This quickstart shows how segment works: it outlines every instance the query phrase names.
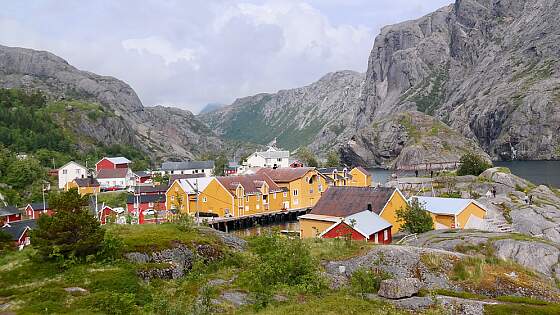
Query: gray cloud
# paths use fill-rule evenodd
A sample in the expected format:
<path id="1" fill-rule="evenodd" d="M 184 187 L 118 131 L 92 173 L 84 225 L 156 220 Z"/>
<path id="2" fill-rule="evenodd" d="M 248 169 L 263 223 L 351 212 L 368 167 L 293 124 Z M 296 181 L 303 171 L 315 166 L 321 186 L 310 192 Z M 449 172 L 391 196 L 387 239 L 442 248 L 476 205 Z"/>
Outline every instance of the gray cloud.
<path id="1" fill-rule="evenodd" d="M 309 84 L 328 72 L 345 69 L 365 71 L 369 52 L 376 34 L 381 26 L 420 16 L 451 2 L 447 0 L 267 0 L 229 1 L 180 0 L 120 1 L 103 0 L 86 2 L 76 1 L 39 0 L 35 1 L 15 1 L 5 6 L 0 14 L 0 43 L 50 51 L 66 59 L 76 67 L 101 74 L 114 76 L 129 83 L 147 106 L 160 104 L 181 107 L 197 112 L 208 102 L 230 103 L 236 98 L 262 92 L 268 92 Z"/>

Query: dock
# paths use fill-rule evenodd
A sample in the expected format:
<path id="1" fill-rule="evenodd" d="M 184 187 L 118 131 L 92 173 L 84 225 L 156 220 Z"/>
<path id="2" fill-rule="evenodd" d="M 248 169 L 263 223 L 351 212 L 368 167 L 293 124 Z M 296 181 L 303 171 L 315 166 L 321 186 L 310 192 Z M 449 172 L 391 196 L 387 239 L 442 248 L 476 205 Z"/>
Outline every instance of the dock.
<path id="1" fill-rule="evenodd" d="M 201 218 L 210 227 L 220 231 L 226 232 L 257 226 L 257 225 L 264 226 L 272 224 L 297 220 L 297 217 L 309 213 L 312 208 L 301 208 L 297 209 L 293 209 L 271 212 L 266 212 L 236 217 L 234 217 Z"/>

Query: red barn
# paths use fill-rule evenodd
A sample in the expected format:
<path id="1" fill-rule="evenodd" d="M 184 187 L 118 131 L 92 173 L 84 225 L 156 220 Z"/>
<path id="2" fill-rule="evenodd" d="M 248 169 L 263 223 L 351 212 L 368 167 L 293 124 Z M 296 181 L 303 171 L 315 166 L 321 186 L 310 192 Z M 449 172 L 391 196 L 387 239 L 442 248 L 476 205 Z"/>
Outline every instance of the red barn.
<path id="1" fill-rule="evenodd" d="M 132 162 L 133 161 L 131 161 L 124 157 L 105 157 L 96 163 L 96 171 L 98 172 L 102 169 L 108 169 L 125 168 L 129 168 Z"/>
<path id="2" fill-rule="evenodd" d="M 25 209 L 25 212 L 28 218 L 34 219 L 38 219 L 41 215 L 47 215 L 51 216 L 55 213 L 54 212 L 53 210 L 49 208 L 48 202 L 47 201 L 44 205 L 42 202 L 32 203 L 27 205 Z"/>
<path id="3" fill-rule="evenodd" d="M 15 222 L 6 223 L 2 226 L 1 230 L 10 235 L 15 246 L 21 248 L 30 244 L 30 240 L 29 233 L 30 230 L 36 227 L 36 220 L 23 220 Z"/>
<path id="4" fill-rule="evenodd" d="M 136 209 L 142 212 L 146 210 L 151 209 L 158 211 L 165 210 L 166 206 L 165 204 L 166 198 L 165 194 L 151 194 L 147 195 L 141 195 L 137 196 L 129 195 L 127 201 L 127 209 L 128 213 L 134 214 Z"/>
<path id="5" fill-rule="evenodd" d="M 392 236 L 391 231 L 392 225 L 375 213 L 369 210 L 367 210 L 348 216 L 339 222 L 334 224 L 322 233 L 320 236 L 324 238 L 331 238 L 350 237 L 354 240 L 364 240 L 371 242 L 382 244 L 390 244 L 392 241 Z"/>
<path id="6" fill-rule="evenodd" d="M 135 180 L 136 183 L 138 183 L 142 184 L 151 182 L 152 179 L 151 175 L 144 171 L 138 171 L 133 173 Z"/>
<path id="7" fill-rule="evenodd" d="M 7 207 L 0 208 L 0 225 L 7 223 L 19 221 L 22 219 L 22 214 L 20 210 L 13 206 L 5 206 Z"/>

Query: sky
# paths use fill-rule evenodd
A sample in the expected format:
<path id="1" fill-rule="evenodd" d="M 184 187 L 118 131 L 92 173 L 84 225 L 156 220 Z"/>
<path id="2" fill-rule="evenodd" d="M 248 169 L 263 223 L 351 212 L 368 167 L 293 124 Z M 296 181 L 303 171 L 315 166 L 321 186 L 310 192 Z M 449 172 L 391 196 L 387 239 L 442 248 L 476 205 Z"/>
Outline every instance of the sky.
<path id="1" fill-rule="evenodd" d="M 164 105 L 187 109 L 196 113 L 209 103 L 231 104 L 235 99 L 263 92 L 271 92 L 310 84 L 329 72 L 347 69 L 366 72 L 368 57 L 375 37 L 383 26 L 419 17 L 451 3 L 451 0 L 171 0 L 98 0 L 90 1 L 56 0 L 5 1 L 0 12 L 0 44 L 49 51 L 65 59 L 75 67 L 102 75 L 113 76 L 130 84 L 137 93 L 145 106 Z"/>

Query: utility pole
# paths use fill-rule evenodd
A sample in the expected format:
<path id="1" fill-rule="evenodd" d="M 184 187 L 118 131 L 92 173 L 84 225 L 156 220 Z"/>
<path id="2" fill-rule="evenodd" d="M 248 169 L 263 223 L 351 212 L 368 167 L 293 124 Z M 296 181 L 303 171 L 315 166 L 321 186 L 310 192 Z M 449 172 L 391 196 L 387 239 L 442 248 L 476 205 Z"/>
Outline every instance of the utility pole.
<path id="1" fill-rule="evenodd" d="M 46 207 L 45 192 L 45 185 L 46 184 L 42 183 L 42 191 L 43 207 L 43 211 L 46 211 Z"/>
<path id="2" fill-rule="evenodd" d="M 198 179 L 195 179 L 195 185 L 196 203 L 196 216 L 197 226 L 201 225 L 200 224 L 199 219 L 199 192 Z"/>

